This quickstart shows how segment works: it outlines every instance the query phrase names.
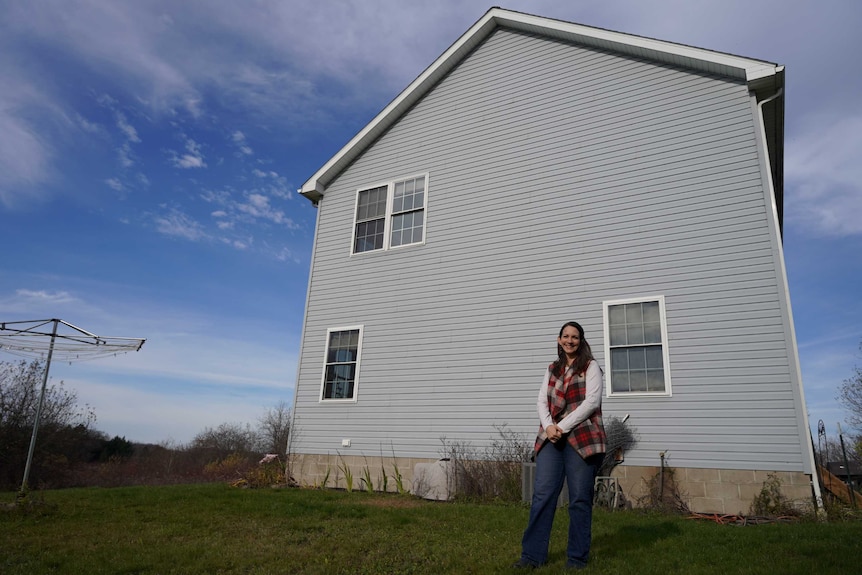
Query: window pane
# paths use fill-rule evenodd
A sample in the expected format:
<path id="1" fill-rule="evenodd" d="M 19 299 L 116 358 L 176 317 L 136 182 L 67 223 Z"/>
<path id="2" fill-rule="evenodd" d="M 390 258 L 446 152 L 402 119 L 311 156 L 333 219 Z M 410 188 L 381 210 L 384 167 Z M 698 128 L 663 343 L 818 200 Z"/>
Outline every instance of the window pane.
<path id="1" fill-rule="evenodd" d="M 357 224 L 354 249 L 354 253 L 358 253 L 378 249 L 382 249 L 383 245 L 384 233 L 383 229 L 385 222 L 383 219 L 379 219 Z"/>
<path id="2" fill-rule="evenodd" d="M 346 333 L 350 336 L 348 340 L 347 345 L 353 348 L 358 348 L 359 340 L 359 330 L 352 330 Z"/>
<path id="3" fill-rule="evenodd" d="M 663 370 L 659 369 L 660 370 L 647 370 L 647 385 L 648 391 L 658 392 L 665 391 L 664 378 Z"/>
<path id="4" fill-rule="evenodd" d="M 617 392 L 626 392 L 630 391 L 629 384 L 628 371 L 612 371 L 611 377 L 612 381 L 612 391 Z"/>
<path id="5" fill-rule="evenodd" d="M 393 208 L 393 213 L 422 209 L 424 206 L 424 178 L 418 178 L 395 183 L 395 188 Z"/>
<path id="6" fill-rule="evenodd" d="M 625 326 L 611 326 L 609 330 L 610 342 L 610 346 L 622 345 L 627 345 L 626 331 Z"/>
<path id="7" fill-rule="evenodd" d="M 628 324 L 626 329 L 627 341 L 628 344 L 640 344 L 644 343 L 643 333 L 643 329 L 641 324 L 632 325 Z"/>
<path id="8" fill-rule="evenodd" d="M 634 304 L 626 304 L 625 307 L 626 323 L 631 324 L 639 324 L 643 322 L 642 308 L 640 303 L 636 303 Z"/>
<path id="9" fill-rule="evenodd" d="M 327 361 L 324 374 L 324 386 L 323 399 L 348 399 L 353 397 L 353 393 L 356 374 L 356 363 L 358 355 L 359 330 L 330 332 L 327 353 Z"/>
<path id="10" fill-rule="evenodd" d="M 661 343 L 661 328 L 660 323 L 644 323 L 644 337 L 645 343 Z"/>
<path id="11" fill-rule="evenodd" d="M 646 367 L 649 369 L 659 369 L 663 368 L 663 361 L 662 346 L 650 346 L 645 348 L 646 354 Z"/>
<path id="12" fill-rule="evenodd" d="M 632 348 L 628 349 L 629 370 L 642 370 L 646 369 L 646 360 L 644 348 L 638 348 Z"/>
<path id="13" fill-rule="evenodd" d="M 623 370 L 628 370 L 629 365 L 628 358 L 628 350 L 624 349 L 613 349 L 611 352 L 611 367 L 612 371 Z"/>
<path id="14" fill-rule="evenodd" d="M 613 305 L 608 307 L 609 324 L 612 326 L 619 326 L 625 324 L 625 310 L 624 306 L 620 305 Z"/>
<path id="15" fill-rule="evenodd" d="M 422 237 L 422 228 L 424 216 L 424 212 L 420 211 L 400 214 L 392 217 L 392 232 L 390 242 L 392 246 L 396 246 L 421 241 Z"/>
<path id="16" fill-rule="evenodd" d="M 643 321 L 650 323 L 660 323 L 660 316 L 659 303 L 656 301 L 649 302 L 645 302 L 642 304 L 643 316 Z"/>
<path id="17" fill-rule="evenodd" d="M 368 190 L 363 190 L 359 192 L 357 211 L 357 221 L 382 217 L 385 215 L 387 194 L 387 188 L 385 186 Z"/>
<path id="18" fill-rule="evenodd" d="M 646 375 L 646 371 L 633 371 L 629 373 L 629 383 L 630 391 L 647 391 Z"/>
<path id="19" fill-rule="evenodd" d="M 665 382 L 661 314 L 658 300 L 645 302 L 611 305 L 607 306 L 608 320 L 608 338 L 610 343 L 612 392 L 662 392 L 667 391 Z"/>

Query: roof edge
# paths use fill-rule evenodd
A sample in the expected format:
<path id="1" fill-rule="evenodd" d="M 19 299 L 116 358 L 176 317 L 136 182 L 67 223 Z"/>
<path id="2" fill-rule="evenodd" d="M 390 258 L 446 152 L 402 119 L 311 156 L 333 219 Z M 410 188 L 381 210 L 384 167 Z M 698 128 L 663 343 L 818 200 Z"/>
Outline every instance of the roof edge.
<path id="1" fill-rule="evenodd" d="M 332 180 L 464 58 L 474 48 L 499 27 L 546 35 L 564 40 L 635 56 L 673 63 L 685 67 L 701 68 L 746 81 L 752 89 L 773 83 L 774 78 L 782 74 L 784 67 L 777 64 L 691 46 L 542 17 L 495 7 L 490 9 L 429 66 L 359 132 L 305 182 L 298 192 L 316 205 L 323 196 L 325 189 Z"/>

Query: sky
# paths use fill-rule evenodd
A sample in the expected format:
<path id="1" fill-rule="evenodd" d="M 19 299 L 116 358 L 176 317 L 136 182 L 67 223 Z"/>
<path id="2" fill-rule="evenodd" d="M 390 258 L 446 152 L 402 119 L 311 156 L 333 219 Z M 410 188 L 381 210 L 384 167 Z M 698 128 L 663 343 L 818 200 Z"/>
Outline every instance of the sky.
<path id="1" fill-rule="evenodd" d="M 0 321 L 59 318 L 98 335 L 147 338 L 141 351 L 85 362 L 52 362 L 51 377 L 96 411 L 96 429 L 139 442 L 185 444 L 207 427 L 224 423 L 255 424 L 268 408 L 292 403 L 316 213 L 297 189 L 493 5 L 472 0 L 251 1 L 207 0 L 119 2 L 104 0 L 0 0 Z M 536 0 L 501 3 L 503 8 L 775 62 L 786 66 L 784 249 L 808 411 L 813 426 L 822 418 L 831 436 L 846 415 L 835 398 L 841 384 L 862 361 L 862 256 L 862 38 L 862 4 L 855 0 L 583 1 Z"/>

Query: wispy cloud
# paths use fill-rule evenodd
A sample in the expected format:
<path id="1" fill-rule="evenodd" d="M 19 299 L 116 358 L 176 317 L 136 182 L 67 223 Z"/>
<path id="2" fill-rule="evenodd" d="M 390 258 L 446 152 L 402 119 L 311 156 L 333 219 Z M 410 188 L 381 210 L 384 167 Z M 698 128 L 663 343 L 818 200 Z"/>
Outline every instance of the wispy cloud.
<path id="1" fill-rule="evenodd" d="M 139 143 L 141 141 L 136 130 L 127 120 L 125 115 L 121 112 L 116 112 L 116 118 L 117 126 L 129 142 Z"/>
<path id="2" fill-rule="evenodd" d="M 846 118 L 820 118 L 789 143 L 785 170 L 788 187 L 787 218 L 796 223 L 803 233 L 826 236 L 844 236 L 862 234 L 862 163 L 859 156 L 862 151 L 862 115 Z"/>
<path id="3" fill-rule="evenodd" d="M 231 138 L 233 142 L 238 148 L 240 155 L 253 155 L 254 153 L 253 149 L 247 144 L 245 135 L 240 131 L 238 130 L 233 133 Z"/>
<path id="4" fill-rule="evenodd" d="M 208 235 L 202 225 L 186 214 L 176 208 L 171 208 L 165 213 L 154 216 L 153 220 L 156 226 L 157 231 L 165 235 L 182 238 L 193 241 L 207 239 Z"/>
<path id="5" fill-rule="evenodd" d="M 41 133 L 31 114 L 36 110 L 51 108 L 39 102 L 42 98 L 41 93 L 37 87 L 31 83 L 17 67 L 0 54 L 0 206 L 11 208 L 34 197 L 40 196 L 37 186 L 47 181 L 53 159 L 54 151 L 48 140 Z"/>
<path id="6" fill-rule="evenodd" d="M 199 144 L 189 137 L 185 137 L 185 153 L 178 153 L 173 150 L 169 151 L 171 163 L 174 167 L 182 169 L 198 168 L 202 168 L 207 166 Z"/>
<path id="7" fill-rule="evenodd" d="M 262 222 L 269 222 L 283 226 L 289 229 L 299 229 L 300 227 L 292 218 L 288 217 L 283 209 L 277 208 L 272 205 L 272 198 L 261 189 L 255 188 L 238 193 L 241 199 L 234 199 L 235 194 L 228 190 L 205 190 L 200 197 L 207 202 L 217 205 L 221 208 L 210 213 L 212 217 L 219 219 L 221 228 L 233 227 L 236 223 L 254 224 Z"/>
<path id="8" fill-rule="evenodd" d="M 77 301 L 72 295 L 65 291 L 58 291 L 52 292 L 45 290 L 40 290 L 18 289 L 16 295 L 26 300 L 35 301 L 48 304 L 65 304 Z"/>

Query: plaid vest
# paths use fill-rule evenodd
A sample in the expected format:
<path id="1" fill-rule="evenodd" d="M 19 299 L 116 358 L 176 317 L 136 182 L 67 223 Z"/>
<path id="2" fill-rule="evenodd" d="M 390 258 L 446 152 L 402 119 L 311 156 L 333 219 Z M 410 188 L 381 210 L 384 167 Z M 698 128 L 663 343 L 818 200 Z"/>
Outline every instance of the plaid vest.
<path id="1" fill-rule="evenodd" d="M 563 376 L 559 378 L 553 373 L 553 363 L 548 368 L 551 373 L 548 385 L 548 404 L 553 421 L 558 424 L 566 415 L 575 410 L 586 397 L 586 370 L 582 373 L 574 374 L 572 369 L 567 370 Z M 569 433 L 564 436 L 576 451 L 585 459 L 594 454 L 605 453 L 605 444 L 606 438 L 603 426 L 601 407 L 599 406 L 588 418 L 573 428 Z M 534 448 L 536 453 L 541 449 L 548 440 L 544 428 L 540 425 Z"/>

